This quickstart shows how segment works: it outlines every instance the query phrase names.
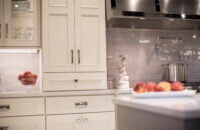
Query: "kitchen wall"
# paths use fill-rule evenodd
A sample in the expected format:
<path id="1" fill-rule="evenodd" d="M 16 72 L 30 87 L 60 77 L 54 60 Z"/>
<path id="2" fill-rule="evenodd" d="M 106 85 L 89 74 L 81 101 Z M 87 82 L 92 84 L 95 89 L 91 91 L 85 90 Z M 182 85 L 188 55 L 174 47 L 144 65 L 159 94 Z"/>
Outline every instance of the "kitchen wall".
<path id="1" fill-rule="evenodd" d="M 41 91 L 40 78 L 41 78 L 40 71 L 41 73 L 40 53 L 30 54 L 23 54 L 17 53 L 13 54 L 9 53 L 4 53 L 6 54 L 0 54 L 0 93 L 16 93 L 14 92 L 22 93 L 26 93 L 27 91 L 28 90 L 24 87 L 22 85 L 18 80 L 18 76 L 19 74 L 23 74 L 26 71 L 30 71 L 33 73 L 37 73 L 35 74 L 39 75 L 39 80 L 37 84 L 33 87 L 31 88 L 31 92 L 36 92 Z"/>
<path id="2" fill-rule="evenodd" d="M 158 82 L 164 79 L 164 69 L 161 64 L 179 62 L 189 63 L 187 71 L 188 75 L 188 81 L 193 82 L 200 82 L 200 32 L 196 31 L 187 31 L 179 30 L 181 31 L 153 30 L 149 30 L 139 29 L 141 30 L 118 28 L 107 28 L 107 56 L 112 56 L 111 65 L 109 66 L 111 73 L 114 78 L 115 87 L 118 76 L 116 68 L 120 66 L 120 60 L 119 55 L 128 55 L 128 66 L 127 71 L 130 78 L 130 87 L 137 81 L 145 81 L 143 82 L 153 81 Z M 170 39 L 160 39 L 160 47 L 161 49 L 159 53 L 154 53 L 154 48 L 157 42 L 157 36 L 182 37 L 182 40 L 178 41 Z M 197 38 L 192 38 L 194 34 Z"/>

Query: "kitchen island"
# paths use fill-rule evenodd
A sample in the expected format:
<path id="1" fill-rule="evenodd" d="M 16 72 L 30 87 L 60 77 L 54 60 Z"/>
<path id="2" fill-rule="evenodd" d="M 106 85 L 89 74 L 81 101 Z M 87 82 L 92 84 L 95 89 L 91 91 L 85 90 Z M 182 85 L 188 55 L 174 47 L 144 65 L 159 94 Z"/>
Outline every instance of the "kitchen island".
<path id="1" fill-rule="evenodd" d="M 151 99 L 138 99 L 134 98 L 131 96 L 119 96 L 114 99 L 113 100 L 117 107 L 117 126 L 118 130 L 200 130 L 200 95 L 196 95 L 196 96 L 188 98 L 187 97 L 183 98 L 163 98 L 155 99 L 157 98 Z"/>

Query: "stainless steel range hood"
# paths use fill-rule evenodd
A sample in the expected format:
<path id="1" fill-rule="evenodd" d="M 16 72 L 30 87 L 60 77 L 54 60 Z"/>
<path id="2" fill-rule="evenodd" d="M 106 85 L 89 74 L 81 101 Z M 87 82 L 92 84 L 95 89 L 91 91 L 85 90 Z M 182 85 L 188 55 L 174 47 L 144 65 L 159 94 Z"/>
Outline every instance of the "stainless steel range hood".
<path id="1" fill-rule="evenodd" d="M 107 14 L 107 25 L 113 27 L 121 27 L 132 28 L 141 29 L 139 28 L 146 29 L 173 29 L 194 30 L 200 30 L 200 0 L 106 0 Z"/>

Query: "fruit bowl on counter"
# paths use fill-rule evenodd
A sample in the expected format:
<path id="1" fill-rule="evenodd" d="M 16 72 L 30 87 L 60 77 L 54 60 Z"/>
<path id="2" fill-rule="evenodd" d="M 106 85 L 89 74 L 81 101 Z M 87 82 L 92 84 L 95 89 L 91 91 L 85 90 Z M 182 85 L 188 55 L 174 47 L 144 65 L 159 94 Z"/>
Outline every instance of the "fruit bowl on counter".
<path id="1" fill-rule="evenodd" d="M 38 81 L 37 78 L 38 80 L 38 75 L 36 74 L 31 73 L 33 72 L 28 71 L 24 72 L 23 74 L 21 74 L 18 76 L 18 80 L 21 86 L 25 88 L 28 93 L 33 87 L 37 85 Z"/>
<path id="2" fill-rule="evenodd" d="M 133 92 L 132 93 L 133 97 L 138 98 L 159 98 L 176 97 L 190 97 L 195 95 L 196 93 L 196 91 L 194 90 L 184 90 L 184 87 L 182 83 L 181 82 L 177 82 L 171 83 L 164 81 L 161 82 L 157 84 L 153 82 L 150 82 L 146 84 L 142 82 L 138 82 L 134 84 L 133 88 Z"/>

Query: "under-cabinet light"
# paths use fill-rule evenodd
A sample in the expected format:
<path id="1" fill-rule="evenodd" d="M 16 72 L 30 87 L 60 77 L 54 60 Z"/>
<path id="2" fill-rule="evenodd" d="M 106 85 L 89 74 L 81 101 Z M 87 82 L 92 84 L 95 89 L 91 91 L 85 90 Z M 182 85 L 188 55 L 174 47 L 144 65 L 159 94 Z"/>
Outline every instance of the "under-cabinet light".
<path id="1" fill-rule="evenodd" d="M 39 50 L 37 49 L 0 49 L 0 54 L 34 54 L 38 53 Z"/>

